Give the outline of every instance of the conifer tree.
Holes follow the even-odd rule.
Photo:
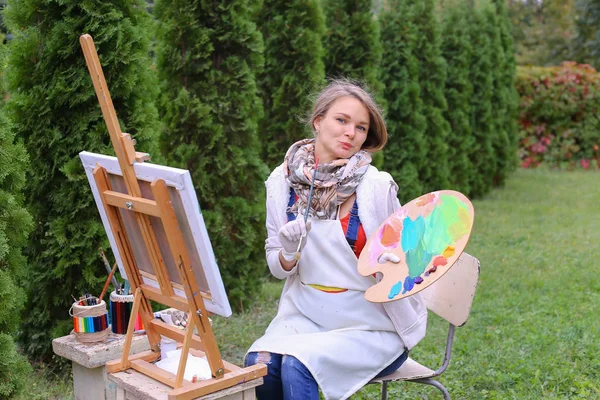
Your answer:
[[[449,4],[445,3],[443,27],[442,54],[447,64],[448,72],[445,89],[445,96],[448,106],[444,115],[450,126],[450,133],[448,137],[448,166],[450,173],[450,188],[457,190],[466,195],[470,195],[469,176],[473,171],[469,153],[474,143],[470,125],[471,105],[470,105],[473,89],[469,74],[473,48],[472,50],[469,34],[469,18],[466,0],[457,0]]]
[[[324,6],[327,31],[324,38],[325,61],[325,72],[327,77],[344,77],[365,82],[380,101],[383,87],[379,80],[379,71],[382,53],[379,28],[371,10],[372,0],[324,0]]]
[[[505,119],[502,123],[505,130],[506,130],[509,142],[505,174],[515,169],[518,164],[518,142],[519,138],[518,127],[518,113],[519,95],[515,86],[516,66],[515,53],[513,39],[511,32],[511,23],[508,14],[506,4],[504,0],[493,0],[496,10],[498,21],[498,27],[504,55],[504,61],[503,66],[499,68],[500,72],[499,80],[500,86],[504,92],[503,98],[505,103]],[[502,184],[502,181],[498,181],[497,184]]]
[[[25,170],[28,162],[28,158],[23,144],[15,139],[15,135],[11,125],[3,110],[5,95],[3,91],[6,48],[3,42],[4,37],[0,32],[0,361],[0,398],[7,399],[19,392],[25,385],[30,368],[25,358],[17,353],[14,337],[20,318],[25,299],[25,293],[18,283],[18,279],[23,277],[26,266],[26,260],[23,253],[32,224],[31,215],[24,209],[22,190],[25,184]]]
[[[508,120],[507,114],[508,99],[509,95],[508,88],[504,86],[503,76],[506,65],[505,55],[499,28],[500,21],[496,13],[495,5],[491,4],[485,7],[486,27],[486,33],[490,39],[492,68],[491,70],[493,85],[491,104],[493,115],[491,130],[491,141],[494,152],[494,172],[491,178],[494,185],[499,185],[503,184],[507,173],[510,153],[510,143],[506,124]]]
[[[485,14],[485,9],[488,5],[473,7],[470,24],[470,36],[473,50],[471,60],[470,79],[473,86],[473,94],[471,104],[471,130],[475,141],[469,153],[469,158],[473,163],[474,172],[471,176],[470,184],[472,197],[479,197],[485,194],[490,190],[495,169],[494,150],[492,143],[493,130],[492,101],[494,84],[492,70],[491,54],[492,50],[490,38],[488,34],[487,21]]]
[[[571,52],[574,60],[580,63],[586,63],[592,65],[596,70],[600,70],[600,1],[596,0],[578,0],[575,4],[576,19],[575,26],[576,35],[571,44]]]
[[[108,242],[78,154],[83,150],[106,154],[111,154],[110,140],[78,40],[80,34],[89,33],[94,38],[114,104],[124,132],[131,133],[137,141],[137,148],[154,154],[158,120],[154,100],[156,83],[149,67],[149,28],[151,21],[142,0],[86,0],[82,1],[12,0],[5,11],[6,23],[13,35],[7,78],[11,95],[6,107],[18,138],[22,140],[31,158],[25,191],[26,200],[33,217],[34,227],[27,246],[29,266],[23,281],[29,296],[20,336],[26,352],[37,359],[48,360],[52,354],[51,339],[68,333],[72,328],[72,320],[67,313],[72,302],[71,295],[77,296],[85,290],[98,295],[107,276],[97,252],[100,246],[107,248]]]
[[[441,54],[441,37],[440,26],[435,14],[435,0],[423,0],[423,1],[413,2],[414,12],[413,20],[417,30],[414,53],[417,57],[419,74],[418,81],[421,89],[420,96],[423,102],[423,113],[427,124],[425,132],[427,153],[426,160],[420,167],[419,176],[426,192],[449,188],[448,147],[448,140],[450,127],[443,114],[447,109],[447,103],[444,94],[447,74],[446,70],[447,66]]]
[[[417,33],[411,18],[413,10],[408,0],[396,0],[389,3],[380,15],[383,55],[381,71],[381,80],[385,88],[383,93],[388,107],[387,126],[389,135],[384,167],[392,175],[399,186],[399,199],[403,204],[423,194],[423,187],[419,177],[420,166],[426,163],[426,141],[424,135],[426,124],[422,111],[423,106],[418,81],[418,64],[414,49]]]
[[[265,0],[260,15],[261,31],[265,41],[265,70],[260,76],[260,89],[266,114],[260,123],[259,134],[262,144],[263,159],[272,168],[280,164],[287,150],[292,143],[307,136],[307,131],[302,119],[308,112],[310,94],[320,85],[324,83],[325,74],[324,69],[322,40],[325,29],[323,12],[319,0],[293,0],[287,1]]]
[[[238,308],[249,301],[258,290],[261,276],[265,273],[264,242],[266,235],[264,227],[264,181],[269,173],[265,165],[260,159],[257,126],[263,112],[255,78],[263,64],[262,52],[263,46],[262,36],[251,19],[252,4],[242,0],[236,0],[216,5],[211,1],[183,1],[174,2],[162,0],[155,3],[155,13],[161,25],[157,64],[163,93],[159,109],[165,128],[161,136],[161,150],[171,165],[187,169],[191,173],[218,264],[232,305]]]

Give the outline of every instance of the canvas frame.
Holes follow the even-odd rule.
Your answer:
[[[230,316],[232,312],[214,254],[189,171],[150,163],[135,163],[133,167],[136,177],[142,188],[158,179],[164,180],[171,193],[172,198],[174,207],[186,241],[188,253],[194,262],[194,275],[203,295],[205,307],[209,312],[226,317]],[[110,225],[93,172],[98,165],[104,168],[113,184],[113,190],[126,194],[126,188],[122,187],[116,188],[117,178],[123,177],[117,158],[84,151],[79,154],[85,170],[98,210],[121,274],[125,279],[127,277],[122,258]],[[128,225],[128,235],[137,259],[147,252],[143,240],[134,236],[139,234],[135,221],[131,220]],[[145,268],[137,262],[145,284],[158,288],[158,279],[147,262]],[[185,294],[175,267],[171,266],[168,270],[174,293],[185,298]],[[158,234],[159,246],[163,252],[168,250],[168,243]],[[153,200],[150,190],[142,190],[145,198]],[[169,254],[163,254],[164,260],[170,264]],[[125,217],[128,210],[122,210],[121,214]],[[155,222],[153,226],[161,226]],[[160,233],[156,228],[154,233]]]

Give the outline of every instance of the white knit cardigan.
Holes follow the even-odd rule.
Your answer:
[[[267,195],[266,203],[267,209],[267,218],[266,223],[268,236],[265,246],[267,261],[271,272],[277,279],[286,279],[282,294],[284,296],[290,286],[298,276],[296,267],[289,271],[283,269],[279,260],[279,253],[282,248],[278,235],[279,230],[287,221],[286,209],[289,200],[290,188],[285,179],[282,166],[278,166],[271,174],[265,183]],[[389,173],[379,171],[371,165],[356,190],[359,215],[360,220],[367,238],[373,234],[382,222],[400,206],[397,196],[398,187]],[[427,310],[419,293],[403,299],[382,304],[392,321],[406,348],[411,349],[424,337],[427,323]]]

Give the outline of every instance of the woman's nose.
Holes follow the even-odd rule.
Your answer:
[[[346,136],[351,138],[355,136],[355,131],[356,127],[351,124],[348,124],[346,127],[345,134]]]

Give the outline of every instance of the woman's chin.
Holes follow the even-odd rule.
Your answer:
[[[338,158],[343,158],[345,159],[350,158],[357,152],[353,149],[351,149],[345,150],[347,149],[343,149],[338,152]]]

